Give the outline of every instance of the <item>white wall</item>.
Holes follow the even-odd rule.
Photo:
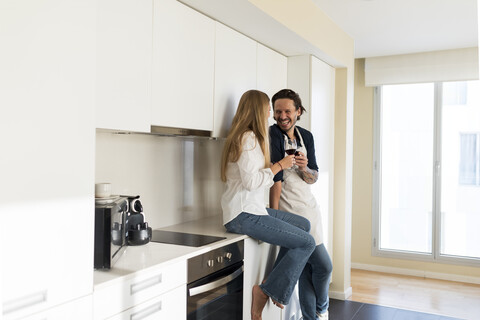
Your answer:
[[[159,228],[208,216],[221,215],[220,199],[223,189],[223,184],[220,179],[220,161],[223,144],[223,140],[211,140],[207,138],[192,138],[159,136],[136,134],[117,134],[97,131],[96,140],[95,167],[95,182],[112,182],[112,194],[133,195],[140,195],[144,210],[145,218],[152,228]]]

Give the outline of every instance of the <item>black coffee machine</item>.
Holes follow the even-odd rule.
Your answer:
[[[139,195],[135,196],[127,196],[129,204],[129,208],[126,219],[127,240],[127,244],[133,246],[142,245],[147,243],[151,241],[152,235],[152,229],[145,220],[143,212],[143,207],[140,201],[140,196]]]

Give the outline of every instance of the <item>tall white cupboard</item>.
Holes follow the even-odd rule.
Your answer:
[[[333,192],[334,158],[334,132],[335,110],[335,68],[315,57],[310,55],[288,57],[288,87],[300,94],[303,105],[308,111],[301,116],[301,120],[298,121],[298,125],[311,131],[314,137],[316,160],[319,167],[319,177],[316,183],[311,186],[313,192],[320,207],[322,215],[322,221],[324,233],[324,241],[329,252],[331,253],[333,236],[331,230],[333,230]]]
[[[1,267],[0,282],[3,319],[14,319],[35,314],[57,306],[74,308],[75,302],[91,294],[93,286],[93,238],[94,204],[93,198],[95,129],[94,124],[95,76],[95,22],[96,2],[92,0],[5,0],[0,2],[0,86],[0,102],[2,113],[0,120],[0,132],[2,152],[0,159],[0,237]],[[91,303],[86,302],[84,312],[91,313]]]

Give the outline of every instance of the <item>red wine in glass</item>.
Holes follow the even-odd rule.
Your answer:
[[[292,155],[296,153],[296,149],[288,149],[285,151],[288,155]]]
[[[285,152],[289,155],[294,155],[297,149],[297,143],[295,139],[286,139],[285,142]]]

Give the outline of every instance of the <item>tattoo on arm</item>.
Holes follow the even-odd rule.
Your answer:
[[[318,172],[307,167],[306,166],[306,171],[302,171],[297,168],[296,170],[298,175],[308,184],[312,184],[316,182],[318,179]]]

